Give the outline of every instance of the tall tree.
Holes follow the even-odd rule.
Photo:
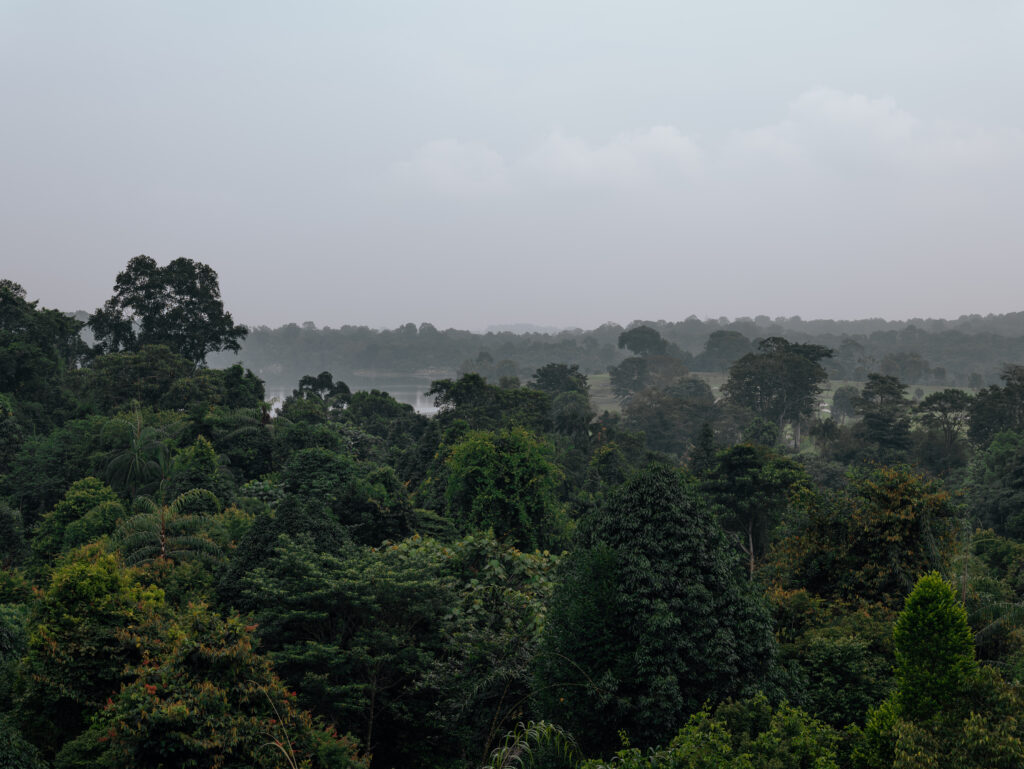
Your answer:
[[[0,279],[0,393],[11,393],[18,401],[39,404],[40,408],[34,410],[33,421],[48,427],[53,425],[54,412],[64,400],[61,388],[65,374],[84,358],[88,350],[78,335],[83,323],[57,310],[38,308],[38,301],[27,301],[24,288],[10,280]]]
[[[799,443],[799,421],[814,414],[822,385],[827,379],[827,374],[819,361],[832,356],[832,350],[826,347],[810,344],[794,344],[780,337],[772,337],[758,342],[758,352],[745,354],[729,370],[729,377],[722,389],[727,397],[736,404],[748,408],[764,419],[776,422],[781,431],[788,422],[795,426],[794,442]]]
[[[146,344],[162,344],[191,361],[195,366],[203,366],[209,353],[227,349],[237,352],[249,329],[242,325],[235,325],[230,313],[224,311],[216,272],[209,265],[179,257],[161,268],[151,257],[140,255],[130,260],[126,268],[116,278],[113,297],[91,316],[88,324],[96,336],[98,352],[137,351]]]
[[[652,746],[669,738],[687,714],[698,710],[703,703],[769,686],[766,678],[773,666],[775,648],[768,611],[746,576],[735,551],[694,484],[675,468],[655,464],[642,469],[611,494],[603,507],[580,525],[585,546],[569,555],[546,622],[538,667],[538,696],[544,716],[569,728],[585,746],[613,750],[617,741],[608,724],[623,728],[637,745]]]
[[[768,550],[771,532],[779,523],[791,495],[798,489],[807,485],[807,477],[801,466],[789,459],[771,454],[767,449],[749,444],[740,444],[720,452],[702,484],[727,531],[735,534],[739,548],[747,560],[749,573],[752,578],[758,563]]]
[[[857,412],[863,418],[854,431],[873,448],[875,459],[887,462],[897,462],[903,459],[911,443],[910,428],[910,402],[905,396],[906,386],[896,377],[876,373],[868,374],[867,381],[855,406]]]

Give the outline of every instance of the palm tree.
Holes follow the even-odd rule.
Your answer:
[[[206,524],[205,515],[189,513],[188,510],[198,510],[202,513],[217,513],[220,502],[213,493],[204,489],[194,489],[180,495],[168,505],[159,505],[148,497],[139,497],[134,503],[135,515],[127,519],[115,532],[114,539],[126,565],[140,565],[162,561],[180,562],[188,560],[216,560],[221,554],[220,548],[203,533]]]
[[[105,473],[106,479],[113,487],[126,491],[133,499],[140,491],[160,481],[169,457],[169,444],[182,425],[177,423],[158,428],[144,423],[141,411],[136,410],[128,414],[123,414],[113,419],[108,426],[108,433],[115,433],[115,438],[123,447],[109,451]]]

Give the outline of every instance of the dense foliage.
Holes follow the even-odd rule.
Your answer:
[[[244,349],[248,366],[204,367],[206,357],[240,348],[244,332],[224,310],[213,269],[184,259],[165,266],[138,256],[117,279],[114,297],[89,320],[98,342],[91,352],[81,341],[82,322],[30,300],[22,287],[0,280],[0,767],[342,767],[468,769],[481,766],[726,768],[1018,767],[1023,765],[1024,579],[1024,368],[1018,316],[909,324],[804,322],[797,319],[639,323],[581,332],[477,335],[409,325],[391,332],[295,327],[255,330]],[[354,389],[338,375],[367,368],[429,371],[430,417],[380,389]],[[286,375],[290,396],[267,403],[263,377]],[[589,373],[609,370],[598,396]]]

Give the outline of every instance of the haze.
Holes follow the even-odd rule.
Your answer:
[[[114,278],[132,256],[145,252],[162,264],[181,255],[216,268],[226,305],[240,322],[274,325],[292,321],[393,327],[408,321],[469,328],[513,322],[589,327],[608,321],[695,316],[940,317],[1021,310],[1024,174],[1024,2],[754,2],[424,2],[265,3],[39,2],[8,0],[0,7],[0,236],[2,271],[48,307],[92,310],[110,296]]]

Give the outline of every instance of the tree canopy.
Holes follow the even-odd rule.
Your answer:
[[[130,259],[126,269],[117,275],[112,297],[90,317],[88,324],[97,338],[96,351],[102,353],[125,351],[136,352],[144,345],[163,344],[198,366],[204,365],[208,354],[223,350],[237,351],[249,330],[244,326],[234,324],[231,314],[225,311],[221,299],[217,273],[208,265],[185,258],[175,259],[162,268],[150,257],[141,255]]]

